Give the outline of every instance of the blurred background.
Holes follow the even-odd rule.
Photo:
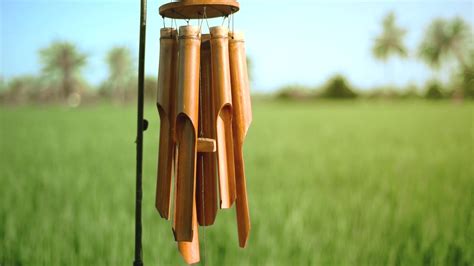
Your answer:
[[[235,28],[245,33],[250,76],[254,119],[245,146],[245,155],[252,223],[251,236],[246,250],[238,248],[234,209],[220,212],[214,227],[200,228],[202,265],[474,265],[474,2],[458,0],[374,1],[337,0],[299,1],[259,1],[241,0],[241,9],[235,16]],[[133,259],[136,98],[139,21],[139,1],[75,0],[1,0],[0,12],[0,265],[130,265]],[[146,264],[180,265],[184,263],[178,255],[169,222],[161,219],[154,208],[159,121],[155,103],[159,48],[159,30],[163,25],[171,26],[171,20],[159,17],[158,8],[167,1],[149,1],[146,50],[145,115],[151,125],[145,133],[144,190],[144,259]],[[210,27],[228,22],[221,19],[210,19]]]

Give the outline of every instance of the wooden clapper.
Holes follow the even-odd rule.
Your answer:
[[[235,202],[239,243],[239,247],[245,247],[249,236],[250,224],[243,156],[243,145],[252,117],[249,84],[243,34],[231,31],[225,26],[209,27],[209,34],[201,34],[201,26],[194,26],[188,25],[179,27],[179,31],[174,28],[165,27],[161,29],[157,105],[160,118],[160,130],[158,168],[156,194],[156,207],[161,217],[173,220],[172,225],[174,236],[184,260],[190,264],[199,262],[200,258],[198,232],[198,226],[208,226],[214,224],[218,208],[224,209],[231,208]],[[209,18],[233,16],[239,9],[239,5],[236,1],[226,0],[183,0],[168,3],[160,7],[160,13],[164,18],[181,19],[199,19],[200,24]]]

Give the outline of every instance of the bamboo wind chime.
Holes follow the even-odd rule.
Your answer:
[[[231,208],[235,201],[239,243],[239,247],[245,247],[250,232],[250,220],[248,207],[243,155],[243,144],[252,119],[249,85],[243,34],[231,31],[227,27],[219,26],[209,28],[209,34],[201,34],[201,27],[187,24],[178,29],[165,27],[161,29],[157,105],[161,123],[160,128],[159,151],[156,196],[156,207],[161,217],[173,220],[172,229],[179,250],[187,263],[195,263],[200,261],[198,230],[198,226],[209,226],[215,223],[218,207],[225,209]],[[183,0],[166,4],[160,7],[160,14],[164,17],[183,19],[199,18],[203,20],[208,18],[231,15],[240,9],[237,1],[225,0]]]

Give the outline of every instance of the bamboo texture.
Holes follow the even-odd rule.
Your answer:
[[[216,218],[218,197],[217,192],[217,162],[215,150],[214,152],[200,153],[200,160],[198,168],[201,172],[197,174],[202,178],[197,178],[197,205],[198,221],[201,226],[207,226],[213,224]],[[212,94],[211,58],[210,34],[202,35],[201,46],[201,70],[200,93],[201,97],[200,112],[200,121],[202,137],[215,139],[215,134],[214,130],[215,121]]]
[[[169,219],[170,205],[170,197],[172,182],[172,174],[174,159],[175,141],[174,143],[175,121],[175,106],[177,74],[177,58],[178,54],[177,47],[177,30],[170,28],[162,28],[161,31],[158,81],[157,100],[157,106],[160,118],[160,136],[159,149],[157,177],[156,198],[155,205],[162,218]]]
[[[193,230],[193,235],[192,240],[191,242],[183,241],[179,241],[178,244],[178,249],[183,257],[186,263],[191,264],[192,264],[196,263],[200,261],[200,250],[199,243],[198,226],[196,210],[196,205],[194,201],[193,212],[193,218],[192,222]]]
[[[210,39],[211,49],[211,57],[212,89],[216,123],[217,160],[218,164],[219,185],[220,191],[221,208],[225,209],[231,207],[235,199],[236,194],[235,183],[235,175],[233,155],[232,126],[232,98],[229,61],[228,44],[228,29],[222,26],[210,27],[211,41]]]
[[[236,201],[236,214],[238,230],[239,243],[240,247],[245,247],[247,242],[251,225],[248,204],[245,172],[244,168],[243,147],[245,138],[252,120],[251,102],[246,57],[243,34],[239,33],[230,33],[231,37],[229,43],[230,65],[233,107],[233,131],[236,187],[237,194]]]
[[[177,166],[176,191],[175,214],[175,239],[178,241],[192,241],[193,235],[193,228],[192,224],[193,216],[193,207],[195,199],[195,184],[197,140],[199,97],[199,90],[200,36],[199,28],[195,26],[181,26],[179,32],[179,51],[177,105],[176,130],[178,159]]]
[[[200,261],[199,226],[208,226],[215,223],[219,207],[223,209],[231,208],[235,201],[238,238],[240,247],[246,247],[251,227],[247,194],[243,147],[252,119],[249,81],[243,34],[230,32],[225,26],[210,27],[210,34],[201,35],[199,27],[186,25],[179,28],[179,32],[171,28],[161,28],[157,102],[157,107],[160,118],[160,140],[159,144],[156,197],[156,207],[162,218],[169,219],[172,213],[172,229],[178,249],[186,263],[193,264]]]

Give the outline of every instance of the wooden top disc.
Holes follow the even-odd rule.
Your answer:
[[[172,2],[162,5],[159,9],[160,15],[168,18],[183,19],[194,19],[203,18],[204,14],[204,9],[207,18],[223,17],[239,11],[240,7],[238,2],[234,0],[182,0],[180,1]]]

